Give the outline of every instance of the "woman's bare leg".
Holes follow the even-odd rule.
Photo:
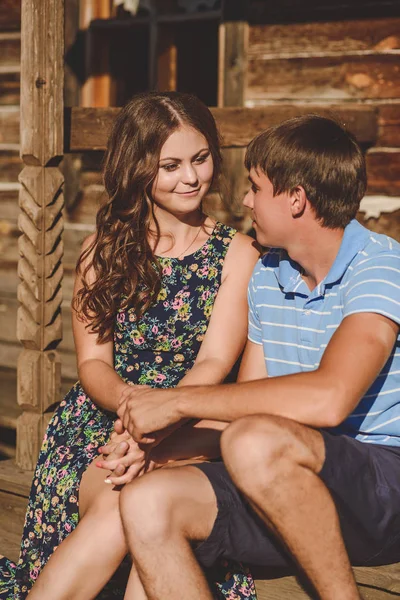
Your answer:
[[[109,580],[128,552],[119,512],[119,492],[115,487],[103,483],[107,472],[96,467],[97,458],[85,472],[82,478],[79,495],[80,505],[80,520],[75,530],[58,547],[43,570],[29,595],[29,600],[89,600],[95,597]],[[124,453],[118,448],[116,452]]]
[[[137,570],[133,564],[129,577],[124,597],[125,600],[133,599],[136,600],[148,600],[148,596],[146,594],[137,572]]]

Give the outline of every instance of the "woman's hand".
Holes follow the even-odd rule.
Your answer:
[[[154,468],[154,463],[149,458],[148,448],[144,449],[132,439],[128,432],[125,431],[119,434],[115,432],[111,435],[110,442],[98,450],[105,459],[97,461],[96,466],[112,471],[110,475],[106,478],[105,482],[115,485],[123,485]]]

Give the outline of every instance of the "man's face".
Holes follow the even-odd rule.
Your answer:
[[[292,221],[290,209],[289,193],[284,193],[274,196],[273,193],[273,186],[265,173],[251,168],[249,175],[249,179],[251,186],[243,201],[244,205],[252,210],[253,226],[259,243],[264,246],[277,247],[285,248],[288,237],[288,228]]]

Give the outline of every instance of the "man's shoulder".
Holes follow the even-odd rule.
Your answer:
[[[364,273],[367,278],[368,272],[374,269],[382,268],[384,273],[385,270],[400,269],[400,244],[394,239],[382,234],[377,234],[371,231],[366,244],[362,250],[356,256],[350,269],[354,275]]]
[[[281,249],[268,249],[260,258],[257,262],[254,268],[252,280],[254,285],[256,285],[269,279],[277,284],[277,279],[275,275],[275,272],[279,267],[281,259]]]

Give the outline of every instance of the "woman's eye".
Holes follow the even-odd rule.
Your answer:
[[[171,164],[164,165],[160,168],[162,168],[168,172],[171,172],[175,170],[179,166],[175,163],[171,163]]]
[[[194,162],[198,164],[204,163],[209,156],[209,153],[202,155],[197,157]]]
[[[251,185],[251,189],[253,193],[255,193],[259,190],[258,189],[255,185]]]

